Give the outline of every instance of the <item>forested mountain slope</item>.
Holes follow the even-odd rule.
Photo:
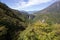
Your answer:
[[[35,12],[34,15],[36,16],[34,20],[39,20],[39,18],[42,22],[44,20],[46,22],[50,21],[54,23],[60,23],[60,1],[57,1],[55,2],[46,8],[40,11]]]
[[[0,40],[60,40],[60,1],[57,1],[53,3],[53,4],[46,8],[40,11],[38,11],[33,14],[28,14],[28,13],[24,11],[20,11],[9,8],[6,4],[0,2]]]
[[[27,24],[26,20],[28,19],[28,15],[24,14],[23,15],[20,11],[9,8],[6,4],[0,2],[0,40],[12,40],[12,39],[16,40],[18,36],[17,36],[20,30],[21,31],[25,30],[26,26],[27,28]]]

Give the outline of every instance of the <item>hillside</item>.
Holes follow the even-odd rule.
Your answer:
[[[60,23],[60,1],[57,1],[55,2],[46,8],[40,11],[35,12],[34,15],[36,16],[34,20],[40,20],[38,19],[42,20],[40,21],[45,20],[45,22],[48,21],[46,22],[50,21],[54,23]]]
[[[12,39],[16,40],[18,36],[17,36],[19,32],[19,31],[23,31],[27,26],[27,24],[26,20],[28,19],[28,15],[26,14],[21,13],[20,11],[9,8],[6,4],[0,2],[0,40],[12,40]]]
[[[30,23],[26,29],[22,32],[20,34],[18,40],[60,40],[60,1],[56,1],[58,2],[55,2],[51,5],[48,7],[40,11],[34,12],[36,13],[32,14],[36,16],[32,17],[33,19],[30,20],[31,23]],[[31,21],[32,21],[33,22],[31,22]]]
[[[36,12],[37,11],[31,12],[28,13],[32,13],[34,14],[29,14],[25,11],[21,11],[9,8],[6,4],[0,2],[0,40],[60,40],[60,1],[57,1],[55,2],[46,8],[40,11],[40,10]]]

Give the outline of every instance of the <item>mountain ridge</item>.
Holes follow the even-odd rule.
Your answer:
[[[59,19],[60,21],[60,16],[59,18],[60,14],[60,1],[57,1],[55,2],[46,8],[40,11],[35,12],[34,15],[36,16],[34,20],[39,20],[40,18],[41,22],[44,18],[46,22],[47,21],[50,20],[51,22],[60,23]]]
[[[12,39],[16,40],[18,36],[19,32],[25,30],[25,28],[26,28],[28,23],[25,21],[28,19],[28,15],[26,14],[23,15],[21,11],[20,13],[20,11],[9,8],[6,4],[0,2],[0,29],[1,27],[0,32],[0,40],[12,40]],[[2,34],[1,35],[1,33],[2,33]]]
[[[53,3],[44,9],[40,11],[38,11],[36,12],[42,13],[51,12],[51,10],[55,10],[56,9],[55,13],[57,10],[60,10],[60,5],[57,4],[60,4],[60,1],[57,1]]]

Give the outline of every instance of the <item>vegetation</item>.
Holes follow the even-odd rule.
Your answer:
[[[18,10],[14,10],[10,8],[7,6],[6,5],[6,4],[0,2],[0,40],[17,40],[19,32],[25,30],[26,26],[27,28],[27,23],[28,22],[24,21],[28,19],[28,15],[27,17],[26,14],[24,15],[20,12]]]
[[[19,37],[18,40],[60,40],[60,30],[59,32],[60,28],[60,24],[52,24],[50,25],[46,23],[42,23],[41,21],[36,21],[38,22],[34,22],[32,25],[28,25],[30,26],[25,29],[27,30],[25,30],[22,32],[21,32]]]
[[[60,1],[56,1],[58,2],[55,2],[46,8],[40,11],[35,12],[34,15],[36,16],[34,20],[42,20],[40,21],[45,20],[45,22],[49,22],[48,21],[55,23],[59,23],[60,25],[60,16],[59,18],[60,14]],[[59,5],[58,6],[58,4],[59,4]]]
[[[56,6],[55,2],[54,5],[52,5],[49,7],[41,11],[41,15],[39,10],[39,12],[36,13],[38,14],[31,15],[33,14],[28,14],[28,13],[24,11],[20,11],[9,8],[6,4],[0,2],[0,40],[60,40],[60,14],[59,10],[60,9],[55,10],[56,8],[55,4]],[[49,12],[44,11],[46,10]],[[59,8],[60,8],[60,6],[58,7]],[[59,3],[60,3],[60,2],[59,1]],[[53,7],[54,7],[54,8],[53,9]],[[53,10],[55,11],[52,11]]]

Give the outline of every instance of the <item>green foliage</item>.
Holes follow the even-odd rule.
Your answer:
[[[20,38],[19,36],[18,40],[60,40],[59,36],[60,38],[60,32],[59,34],[60,30],[59,32],[60,28],[60,24],[52,24],[50,25],[46,23],[42,23],[41,21],[36,21],[38,22],[34,22],[31,26],[30,24],[29,27],[26,27],[28,28],[24,31],[20,33]]]
[[[29,18],[25,15],[24,15],[17,10],[14,10],[10,8],[5,4],[0,2],[0,26],[1,24],[0,29],[0,40],[17,40],[20,30],[21,31],[25,30],[25,29],[27,26],[27,22],[25,21]]]
[[[35,12],[35,16],[36,16],[34,20],[41,20],[41,22],[44,18],[45,22],[50,22],[48,21],[55,23],[59,23],[60,25],[60,10],[59,12],[60,8],[60,1],[56,1],[58,2],[55,2],[46,8],[42,10]],[[58,5],[59,5],[59,6],[58,7]]]
[[[60,40],[60,16],[59,11],[58,13],[55,9],[54,11],[50,10],[49,11],[48,13],[44,14],[45,13],[41,14],[38,14],[34,16],[32,15],[26,14],[28,13],[22,12],[21,12],[17,10],[12,9],[7,6],[6,5],[6,4],[0,2],[0,40]],[[30,15],[30,19],[29,18]],[[55,13],[55,11],[56,11],[56,12]],[[25,13],[25,14],[24,15],[24,13]],[[34,17],[35,17],[35,18],[34,19]]]

